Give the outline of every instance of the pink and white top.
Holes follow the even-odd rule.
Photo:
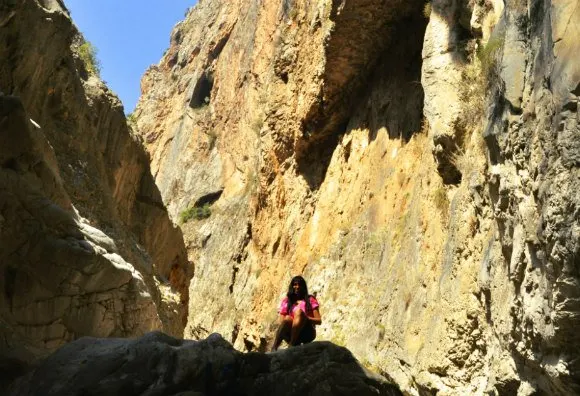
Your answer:
[[[288,311],[288,297],[285,297],[281,302],[278,310],[279,314],[284,315],[290,315],[293,319],[295,310],[300,309],[307,315],[306,309],[306,305],[304,299],[292,305],[290,314]],[[312,309],[313,310],[317,309],[320,305],[314,296],[310,295],[308,298]],[[308,313],[312,316],[312,312]]]

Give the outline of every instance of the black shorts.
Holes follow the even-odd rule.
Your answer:
[[[314,325],[310,323],[307,323],[302,329],[298,337],[297,344],[298,345],[309,343],[313,341],[316,337],[316,331]]]

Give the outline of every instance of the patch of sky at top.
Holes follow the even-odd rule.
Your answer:
[[[169,46],[170,33],[175,24],[184,19],[187,9],[195,5],[198,0],[98,0],[64,0],[74,22],[85,38],[95,46],[101,66],[101,77],[120,98],[127,114],[133,111],[140,94],[140,79],[148,67],[159,62],[164,52]]]

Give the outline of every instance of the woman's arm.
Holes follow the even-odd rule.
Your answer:
[[[321,316],[317,307],[313,311],[312,316],[307,316],[310,321],[314,324],[316,325],[320,325],[321,323]]]

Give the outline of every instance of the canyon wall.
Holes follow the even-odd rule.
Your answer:
[[[576,0],[487,0],[463,1],[335,0],[233,1],[201,0],[172,31],[170,47],[158,65],[149,68],[142,80],[142,96],[135,112],[135,126],[151,156],[151,169],[173,222],[180,223],[195,273],[191,282],[186,338],[201,338],[216,330],[240,349],[264,351],[272,338],[277,306],[292,275],[304,273],[311,292],[317,292],[323,319],[317,337],[346,346],[373,369],[391,378],[408,394],[567,394],[580,392],[578,318],[579,308],[579,152],[578,104],[580,73],[577,55],[580,8]]]
[[[90,69],[79,55],[79,48],[84,42],[61,1],[18,0],[0,3],[0,291],[0,354],[1,380],[11,379],[28,365],[67,342],[83,336],[136,336],[158,328],[181,337],[183,331],[188,294],[187,287],[193,270],[188,260],[181,232],[169,219],[149,167],[149,159],[138,136],[128,127],[120,101]]]

